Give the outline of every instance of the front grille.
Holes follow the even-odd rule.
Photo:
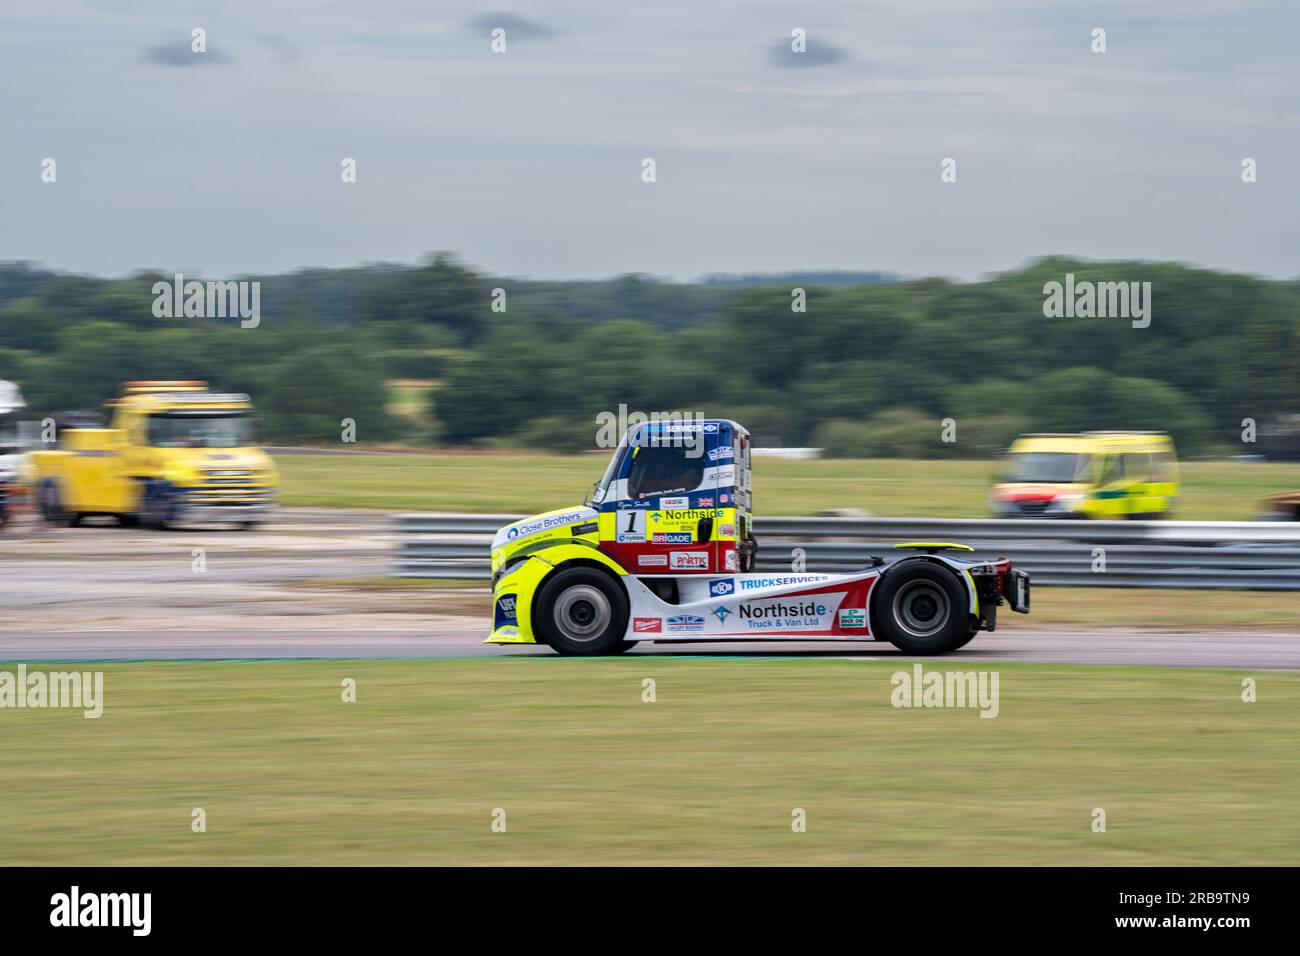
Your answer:
[[[210,479],[184,490],[183,497],[186,504],[194,506],[249,506],[270,504],[273,489],[239,478],[240,484],[226,484],[223,479],[215,481]]]

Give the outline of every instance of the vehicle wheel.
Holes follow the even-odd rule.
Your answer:
[[[957,649],[970,639],[967,608],[968,598],[965,587],[949,569],[930,561],[908,561],[885,575],[872,600],[872,622],[876,634],[908,654],[927,655],[944,653]]]
[[[953,650],[959,649],[967,645],[976,635],[978,633],[978,629],[968,628],[968,631],[965,636],[961,638],[953,648]]]
[[[134,528],[138,526],[139,522],[139,516],[132,513],[121,513],[116,516],[120,526],[124,528]]]
[[[151,528],[164,529],[167,525],[167,521],[170,515],[170,502],[164,485],[154,482],[147,482],[141,497],[137,519],[140,525]]]
[[[561,570],[546,581],[538,594],[536,624],[540,637],[558,652],[565,655],[600,655],[618,653],[628,648],[619,645],[634,643],[624,641],[629,615],[628,601],[621,586],[606,573],[586,566]]]
[[[64,512],[57,486],[53,480],[47,480],[41,486],[39,496],[40,513],[44,521],[53,525],[67,525],[71,523],[71,516]]]

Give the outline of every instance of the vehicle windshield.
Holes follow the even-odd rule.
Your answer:
[[[628,476],[628,498],[641,499],[655,496],[677,494],[693,491],[702,484],[705,462],[703,454],[692,458],[689,448],[666,445],[651,445],[633,449],[635,456]]]
[[[627,447],[625,442],[620,444],[613,455],[602,477],[596,485],[591,498],[592,503],[600,503],[604,501]]]
[[[1053,452],[1010,453],[1004,468],[1002,481],[1009,482],[1065,483],[1087,480],[1087,473],[1091,463],[1091,457],[1087,455]]]
[[[210,412],[185,411],[151,415],[149,419],[149,444],[158,447],[187,448],[229,448],[246,447],[255,444],[253,421],[247,413],[226,411]]]

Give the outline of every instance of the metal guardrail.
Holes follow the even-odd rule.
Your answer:
[[[758,571],[787,571],[800,548],[806,570],[813,572],[848,572],[865,568],[871,555],[893,562],[907,555],[893,547],[900,541],[951,541],[972,544],[975,558],[1010,557],[1040,585],[1266,590],[1300,590],[1300,522],[1162,522],[875,518],[801,518],[773,517],[754,521],[759,544]],[[401,514],[393,516],[399,539],[399,555],[393,574],[404,577],[489,579],[489,542],[496,530],[523,515]]]

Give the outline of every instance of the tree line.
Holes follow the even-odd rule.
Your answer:
[[[601,411],[682,409],[738,419],[766,444],[820,445],[840,455],[925,457],[990,455],[1020,432],[1121,428],[1169,430],[1185,453],[1240,451],[1244,420],[1265,424],[1300,411],[1300,284],[1166,264],[1084,262],[1051,257],[975,283],[881,278],[793,288],[789,279],[673,283],[630,275],[602,282],[526,282],[486,276],[441,253],[416,267],[367,267],[259,277],[263,318],[255,330],[226,319],[155,319],[151,286],[172,276],[145,272],[118,280],[69,275],[18,264],[0,265],[0,376],[20,383],[35,414],[96,407],[132,378],[200,378],[253,396],[267,443],[337,443],[343,417],[357,421],[358,441],[579,450],[592,447]],[[1139,329],[1125,319],[1044,315],[1044,286],[1069,274],[1079,282],[1151,282],[1150,325]],[[395,414],[391,381],[422,382],[423,415]]]

